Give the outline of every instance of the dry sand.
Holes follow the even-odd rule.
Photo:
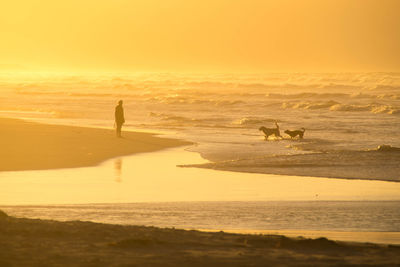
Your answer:
[[[108,129],[89,128],[41,124],[14,119],[0,118],[0,171],[8,171],[31,170],[65,168],[90,166],[98,164],[103,161],[114,157],[144,152],[150,152],[162,149],[189,144],[190,143],[179,140],[157,137],[150,133],[123,132],[124,138],[116,138],[114,130]]]
[[[213,233],[172,229],[164,229],[152,227],[112,225],[77,221],[61,222],[46,220],[17,218],[11,217],[0,211],[0,266],[181,266],[323,266],[400,266],[400,246],[390,246],[361,243],[349,243],[332,241],[324,238],[314,239],[307,239],[301,238],[293,239],[277,235],[250,235],[230,234],[221,232]]]
[[[400,152],[397,147],[389,151],[355,151],[320,153],[315,153],[288,155],[269,155],[257,158],[235,160],[231,160],[201,164],[185,165],[182,167],[194,167],[228,171],[254,173],[315,177],[353,179],[376,180],[400,182],[400,163],[399,165]]]

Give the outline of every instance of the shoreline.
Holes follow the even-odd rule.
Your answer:
[[[0,172],[5,171],[15,171],[38,170],[71,168],[95,166],[105,161],[116,157],[148,152],[158,151],[163,149],[177,147],[191,144],[191,142],[175,139],[159,137],[152,133],[131,132],[127,131],[123,132],[123,138],[119,138],[115,137],[115,130],[109,129],[45,124],[16,119],[6,118],[0,117],[0,148],[0,157],[3,161],[0,165]]]
[[[317,266],[376,264],[374,265],[395,265],[400,263],[400,246],[365,243],[333,241],[326,238],[290,238],[280,235],[266,235],[234,234],[221,231],[217,232],[205,232],[167,228],[105,224],[79,221],[70,221],[62,222],[50,220],[19,218],[11,217],[0,210],[0,234],[4,237],[0,242],[2,249],[0,253],[0,264],[5,266],[22,265],[75,265],[117,266],[133,264],[140,266],[228,266],[264,266],[269,265],[296,266],[313,264]]]
[[[300,237],[312,239],[325,238],[338,242],[365,243],[370,243],[382,245],[391,245],[400,246],[400,232],[390,231],[350,231],[346,230],[342,231],[338,230],[321,230],[299,229],[249,229],[212,228],[180,227],[153,225],[138,224],[145,227],[172,228],[181,229],[187,231],[194,231],[214,233],[222,232],[231,234],[248,235],[278,235],[285,236],[289,238],[296,238]],[[71,221],[71,219],[66,220],[57,218],[34,216],[9,215],[12,217],[19,218],[23,218],[35,220],[66,222]],[[135,226],[136,224],[125,223],[119,223],[105,222],[93,220],[87,220],[83,218],[78,221],[85,221],[95,223],[111,225],[131,226]],[[29,205],[8,205],[10,206],[0,205],[0,211],[5,211],[9,214],[9,208],[24,207],[29,207]],[[35,206],[39,207],[40,205]]]
[[[256,235],[280,235],[285,236],[291,238],[296,238],[300,237],[313,239],[324,238],[338,242],[365,243],[370,243],[384,245],[393,245],[400,246],[400,232],[388,231],[345,231],[323,230],[281,229],[270,229],[266,230],[252,229],[222,229],[223,232],[227,233],[238,234],[247,235],[245,234]],[[209,229],[194,229],[186,228],[183,230],[193,230],[205,232],[217,232],[222,230]],[[397,241],[387,241],[395,239]]]
[[[177,147],[149,153],[138,154],[110,159],[94,167],[26,171],[0,172],[0,201],[3,205],[10,204],[74,204],[97,203],[116,203],[194,201],[239,201],[316,200],[399,200],[400,184],[378,181],[308,178],[290,176],[259,174],[247,174],[236,172],[228,172],[197,168],[179,168],[176,164],[200,163],[205,162],[198,153],[189,152],[183,147]]]

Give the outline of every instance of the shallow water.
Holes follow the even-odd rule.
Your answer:
[[[299,200],[400,200],[400,183],[377,181],[351,180],[275,175],[240,173],[191,168],[181,168],[176,166],[192,163],[202,163],[207,162],[196,153],[186,151],[180,148],[151,153],[140,154],[109,160],[96,167],[32,171],[0,172],[0,204],[62,204],[107,203],[153,202],[182,201],[261,201],[272,200],[276,201]]]
[[[229,162],[243,164],[235,171],[265,171],[264,158],[275,157],[281,167],[275,174],[290,167],[298,176],[308,170],[311,176],[333,174],[333,169],[343,177],[360,178],[361,173],[367,173],[364,178],[400,180],[400,166],[397,162],[398,151],[382,151],[377,160],[376,151],[365,152],[384,144],[400,148],[400,73],[225,75],[125,74],[92,75],[49,74],[24,74],[0,73],[0,115],[48,123],[112,128],[114,106],[119,99],[124,99],[126,122],[124,130],[162,131],[168,135],[196,142],[190,149],[221,166]],[[277,231],[315,237],[322,231],[324,236],[332,236],[342,240],[352,240],[399,243],[399,219],[400,183],[373,181],[334,179],[278,175],[239,173],[190,168],[177,168],[176,165],[202,164],[208,162],[197,154],[177,149],[113,159],[95,167],[88,168],[0,173],[0,207],[12,215],[68,220],[77,219],[116,223],[128,223],[202,229],[262,232]],[[275,120],[279,122],[284,139],[274,138],[265,141],[258,130],[259,126],[273,127]],[[282,130],[306,128],[304,140],[290,140]],[[304,154],[305,161],[298,161],[297,170],[293,169],[291,154]],[[323,167],[322,154],[331,161],[330,168]],[[362,235],[353,234],[362,231]]]
[[[168,130],[173,137],[179,137],[198,143],[191,150],[199,152],[206,158],[213,161],[240,160],[247,159],[246,166],[236,167],[236,171],[251,171],[256,166],[261,173],[265,170],[256,162],[260,157],[309,153],[316,154],[299,163],[300,169],[293,174],[303,175],[302,170],[307,169],[317,172],[326,177],[333,171],[321,165],[320,152],[346,154],[350,151],[358,152],[374,149],[384,144],[400,148],[400,74],[394,73],[269,74],[261,75],[236,74],[200,75],[156,73],[140,74],[55,74],[29,74],[21,75],[0,73],[0,115],[21,118],[27,118],[43,122],[112,128],[115,103],[123,98],[127,123],[123,129]],[[385,164],[385,159],[374,162],[374,154],[353,153],[352,157],[355,164],[349,168],[341,168],[342,162],[332,161],[333,168],[340,169],[340,177],[357,178],[357,174],[365,169],[365,162],[371,169],[365,178],[400,180],[400,164]],[[274,121],[278,121],[284,139],[270,138],[266,143],[258,130],[259,126],[274,127]],[[302,127],[306,129],[304,140],[291,140],[283,131],[287,129],[298,129]],[[280,174],[284,168],[277,168],[274,173]],[[287,163],[293,161],[289,156]]]
[[[63,220],[86,220],[107,223],[148,225],[192,229],[202,229],[260,233],[277,233],[312,237],[327,236],[341,240],[400,243],[400,222],[400,183],[377,181],[335,179],[227,172],[192,168],[179,168],[176,164],[199,163],[205,162],[197,153],[187,152],[182,147],[158,152],[141,154],[109,160],[96,167],[38,171],[6,172],[0,173],[0,208],[11,215],[35,218]],[[353,232],[362,232],[366,234],[362,235]]]

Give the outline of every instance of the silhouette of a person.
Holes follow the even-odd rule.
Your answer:
[[[116,133],[117,137],[121,137],[121,129],[123,124],[125,123],[124,114],[123,105],[122,107],[123,102],[121,99],[118,103],[118,104],[115,109],[115,115]]]

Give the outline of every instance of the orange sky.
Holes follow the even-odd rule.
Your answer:
[[[0,3],[0,69],[54,70],[71,71],[89,70],[120,71],[226,71],[267,72],[348,71],[400,71],[400,0],[394,0],[116,0],[13,0]]]

